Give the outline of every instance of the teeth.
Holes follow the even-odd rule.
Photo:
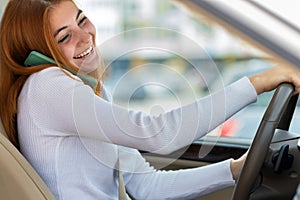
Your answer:
[[[75,59],[79,59],[84,57],[88,55],[92,52],[93,48],[91,45],[87,50],[78,55],[73,58]]]

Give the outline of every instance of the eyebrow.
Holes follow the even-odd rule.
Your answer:
[[[55,38],[59,33],[60,32],[68,27],[66,26],[64,26],[55,31],[54,36]],[[78,20],[79,17],[83,11],[82,10],[78,10],[78,12],[76,16],[76,20]]]
[[[54,36],[55,38],[59,33],[60,32],[68,27],[66,26],[64,26],[55,31]]]
[[[83,11],[82,10],[78,10],[77,17],[76,15],[76,19],[77,21],[79,17]]]

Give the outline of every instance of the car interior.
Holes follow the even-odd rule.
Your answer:
[[[55,199],[54,197],[44,182],[36,172],[18,150],[12,144],[8,139],[1,123],[0,126],[1,133],[0,136],[0,150],[1,154],[0,159],[0,185],[1,183],[0,193],[1,199],[9,199],[13,200],[20,199],[42,199],[46,200]]]
[[[143,156],[157,169],[173,170],[203,166],[230,158],[238,158],[248,151],[248,156],[239,178],[235,186],[198,198],[200,200],[216,200],[223,199],[242,200],[246,199],[257,200],[300,200],[300,130],[290,129],[298,118],[298,95],[293,95],[293,85],[283,83],[274,92],[269,94],[270,99],[262,110],[261,118],[256,116],[258,122],[255,127],[251,127],[254,135],[248,138],[236,137],[217,137],[213,134],[196,141],[188,147],[168,155],[159,155],[147,152],[142,152]],[[222,27],[230,33],[244,41],[249,45],[263,52],[268,61],[274,61],[300,68],[300,33],[299,28],[291,25],[266,7],[253,0],[246,1],[236,0],[228,2],[220,0],[211,1],[203,0],[177,0],[171,2],[178,8],[178,12],[186,12],[195,19],[208,20],[212,23]],[[8,139],[0,122],[0,198],[14,200],[18,199],[27,200],[51,200],[55,198],[44,182],[30,164],[12,144]],[[255,18],[247,16],[247,12],[241,12],[240,7],[258,10],[262,17],[270,18],[289,31],[287,36],[282,37],[280,32],[269,29],[261,22],[255,22]],[[1,5],[5,5],[6,1],[0,0]]]

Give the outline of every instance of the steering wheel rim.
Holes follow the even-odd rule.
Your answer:
[[[249,195],[259,173],[264,161],[266,156],[273,136],[282,116],[288,105],[291,97],[293,93],[294,89],[293,85],[289,83],[282,83],[276,90],[268,107],[260,123],[259,127],[257,131],[254,139],[248,151],[248,154],[233,192],[232,200],[244,200],[249,199]]]

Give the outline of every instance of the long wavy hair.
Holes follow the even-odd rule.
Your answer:
[[[29,67],[24,67],[24,61],[32,50],[38,51],[54,59],[58,67],[63,69],[62,65],[67,67],[77,73],[79,69],[74,66],[65,58],[60,50],[56,41],[51,31],[49,16],[49,11],[54,7],[52,6],[63,1],[70,1],[74,3],[72,0],[9,0],[2,17],[0,31],[0,114],[3,126],[10,141],[18,148],[19,146],[18,140],[17,125],[18,96],[25,82],[30,75],[53,65],[47,64]],[[97,70],[88,74],[98,81],[97,85],[93,88],[96,94],[100,95],[100,85],[102,77],[101,68],[100,65]]]

